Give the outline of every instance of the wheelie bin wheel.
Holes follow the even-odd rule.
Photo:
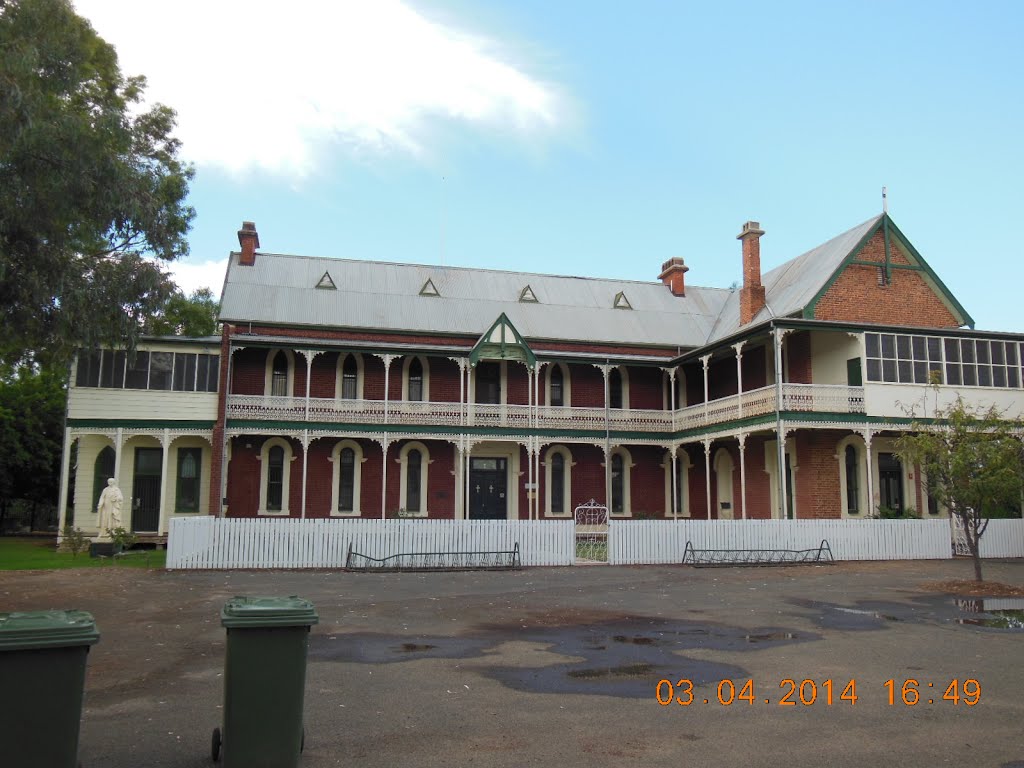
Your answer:
[[[213,762],[218,762],[220,756],[222,743],[221,731],[219,727],[213,730],[211,742],[211,757]]]

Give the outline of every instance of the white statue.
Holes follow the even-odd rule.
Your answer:
[[[115,483],[115,478],[108,478],[107,487],[103,489],[98,501],[97,510],[99,515],[98,524],[99,534],[95,539],[101,541],[110,541],[109,531],[122,526],[121,510],[124,499],[122,492]]]

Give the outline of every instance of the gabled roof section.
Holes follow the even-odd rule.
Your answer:
[[[888,214],[880,214],[764,274],[761,279],[766,291],[766,305],[751,322],[751,326],[778,317],[798,316],[812,318],[817,302],[838,278],[849,264],[857,261],[858,255],[867,243],[881,230],[887,230],[914,262],[914,269],[920,269],[937,294],[963,324],[973,325],[973,320],[891,220]],[[729,296],[708,339],[709,343],[726,337],[739,330],[739,289]]]
[[[882,268],[885,272],[885,276],[888,280],[892,269],[909,268],[921,271],[925,280],[936,294],[946,305],[961,325],[974,326],[974,321],[916,249],[885,212],[862,238],[818,290],[807,305],[803,309],[803,317],[813,320],[817,303],[850,264],[865,264],[857,258],[865,245],[881,230],[885,237],[887,256]],[[910,265],[891,264],[888,259],[888,252],[892,241],[898,243],[910,260]]]
[[[529,346],[513,325],[506,315],[502,313],[476,343],[469,354],[470,365],[475,366],[481,360],[516,360],[524,363],[532,370],[536,364],[536,358]]]

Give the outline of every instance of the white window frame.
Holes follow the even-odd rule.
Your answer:
[[[854,519],[863,519],[868,518],[874,513],[873,506],[869,503],[867,487],[866,452],[866,446],[862,437],[858,435],[848,435],[840,440],[837,444],[835,457],[837,461],[839,473],[840,501],[841,514],[843,518]],[[848,481],[846,467],[846,449],[849,445],[853,447],[857,454],[856,470],[858,477],[858,501],[860,509],[855,513],[851,513],[848,508],[847,493]]]
[[[273,362],[278,352],[284,352],[286,356],[288,369],[287,380],[287,397],[294,397],[295,365],[295,356],[293,350],[281,348],[273,348],[268,351],[265,366],[264,396],[272,396],[273,368]]]
[[[410,355],[403,358],[402,373],[402,401],[409,401],[409,368],[413,359],[419,359],[422,368],[423,378],[422,392],[423,396],[421,401],[411,401],[414,402],[430,402],[430,370],[428,360],[425,356],[419,355]]]
[[[568,365],[560,362],[553,362],[548,364],[545,374],[545,401],[546,407],[563,407],[567,408],[571,407],[571,379]],[[553,406],[551,403],[551,376],[555,367],[560,368],[562,374],[563,406]]]
[[[681,507],[677,512],[677,516],[681,518],[691,518],[689,494],[689,472],[693,466],[688,453],[681,445],[676,451],[677,465],[681,470],[682,487],[680,491],[680,501]],[[673,465],[671,452],[666,452],[663,466],[665,470],[665,517],[671,519],[673,514],[672,479],[672,473]]]
[[[620,378],[622,386],[622,408],[613,410],[627,410],[630,408],[629,381],[628,371],[625,365],[618,365],[616,366],[611,366],[608,371],[608,384],[607,388],[608,400],[608,407],[611,408],[610,404],[611,396],[611,382],[610,378],[612,369],[618,369],[620,374]]]
[[[258,459],[261,465],[260,476],[260,497],[258,515],[262,516],[285,517],[290,515],[289,504],[291,463],[296,458],[289,441],[279,437],[274,437],[265,441],[261,447]],[[267,509],[267,486],[269,470],[269,450],[276,445],[284,448],[282,487],[282,509],[278,511],[271,511]]]
[[[413,517],[429,517],[427,501],[428,497],[428,469],[431,462],[429,451],[425,445],[418,441],[411,441],[403,445],[396,460],[400,467],[400,494],[399,503],[400,509],[404,511],[406,516]],[[420,482],[420,510],[411,510],[406,506],[407,490],[407,459],[409,452],[417,448],[421,453]]]
[[[572,468],[575,464],[568,446],[557,445],[549,448],[545,455],[544,464],[545,470],[545,516],[560,518],[573,516],[571,480],[572,476]],[[563,486],[563,513],[552,513],[552,457],[557,454],[562,456],[565,474]]]
[[[766,440],[764,446],[765,464],[764,471],[769,477],[769,486],[771,501],[771,513],[772,519],[785,519],[785,513],[779,509],[779,484],[781,475],[778,465],[778,444],[776,439]],[[797,493],[799,464],[794,437],[790,437],[785,440],[786,451],[789,456],[792,475],[792,493],[787,494],[788,503],[793,507],[794,519],[800,519],[800,512]]]
[[[333,449],[329,460],[332,464],[332,498],[330,512],[330,517],[358,517],[362,516],[361,503],[361,465],[366,460],[363,454],[362,447],[356,442],[350,439],[345,439],[338,442]],[[347,447],[354,451],[353,504],[353,511],[343,512],[338,509],[340,494],[340,471],[341,467],[340,454]]]
[[[727,448],[721,447],[715,453],[712,464],[712,468],[715,475],[715,486],[717,506],[715,510],[717,519],[723,519],[730,520],[735,519],[736,511],[736,503],[733,481],[733,474],[736,468],[732,455]],[[728,488],[728,501],[730,505],[727,517],[723,513],[723,509],[721,505],[723,488]],[[725,462],[729,462],[727,468],[722,466]]]
[[[360,401],[364,399],[364,362],[362,354],[357,352],[341,352],[338,358],[336,369],[336,377],[335,400],[345,400],[342,396],[344,379],[343,370],[345,360],[350,356],[355,359],[357,372],[356,375],[356,395],[355,400]]]
[[[609,517],[625,518],[632,517],[631,492],[631,469],[635,466],[632,460],[631,454],[628,449],[623,446],[617,446],[608,454],[609,484],[608,513]],[[623,511],[617,514],[612,511],[613,505],[612,500],[613,496],[612,491],[613,481],[610,474],[612,465],[612,458],[615,454],[622,456],[623,472]]]

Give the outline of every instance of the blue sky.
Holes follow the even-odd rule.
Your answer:
[[[1024,332],[1019,310],[1024,163],[1023,4],[1018,2],[682,3],[427,1],[247,3],[151,0],[126,6],[112,0],[79,0],[76,6],[119,51],[125,72],[147,74],[152,97],[177,108],[184,155],[197,164],[190,200],[197,210],[189,260],[174,267],[185,288],[206,281],[219,291],[225,259],[243,219],[255,221],[265,251],[654,280],[664,259],[682,255],[689,267],[688,284],[725,287],[741,278],[738,232],[748,218],[762,222],[762,264],[765,271],[880,212],[882,185],[889,187],[889,213],[983,329]],[[148,23],[165,30],[159,37],[138,34]]]

